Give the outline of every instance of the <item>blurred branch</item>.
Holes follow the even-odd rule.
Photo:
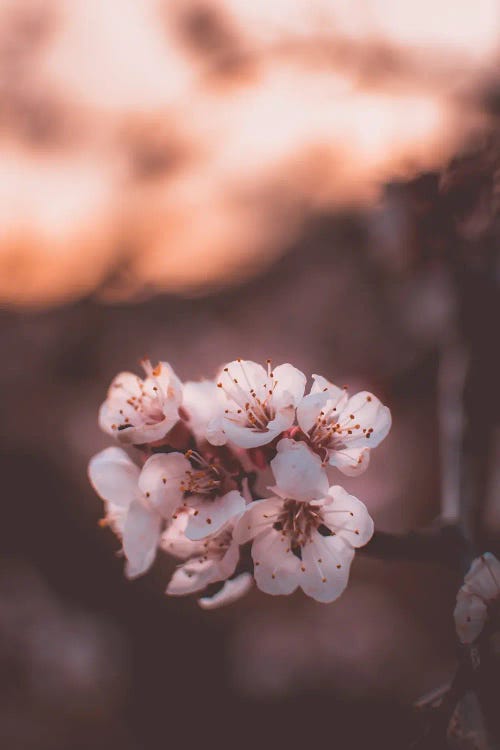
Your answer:
[[[468,648],[464,652],[451,683],[438,702],[432,698],[427,706],[421,703],[418,707],[419,710],[428,712],[428,719],[422,733],[411,746],[411,750],[442,750],[445,746],[449,725],[458,704],[470,687],[473,680],[475,665],[474,651]]]
[[[428,563],[438,563],[455,569],[459,566],[466,549],[465,540],[457,526],[449,525],[431,529],[411,532],[404,534],[398,534],[380,531],[376,531],[368,544],[359,550],[359,554],[386,560],[414,561]]]
[[[500,380],[500,364],[492,349],[491,325],[500,319],[500,300],[497,281],[499,219],[498,186],[500,151],[498,143],[494,139],[482,152],[457,159],[442,175],[437,203],[446,220],[446,262],[453,279],[457,305],[456,324],[443,351],[440,374],[439,399],[443,484],[442,519],[456,523],[462,550],[456,562],[464,576],[473,558],[480,552],[494,433],[499,417],[498,384]],[[500,724],[498,716],[498,670],[495,666],[490,623],[483,631],[477,643],[460,649],[459,664],[454,679],[439,704],[433,703],[428,724],[412,749],[438,750],[446,746],[450,723],[466,692],[470,691],[477,697],[484,718],[487,747],[497,748],[500,740]]]
[[[463,395],[467,366],[467,356],[456,331],[442,349],[438,374],[438,415],[440,436],[441,480],[441,519],[444,524],[459,524],[461,515],[460,500],[460,477],[461,451],[464,427]]]

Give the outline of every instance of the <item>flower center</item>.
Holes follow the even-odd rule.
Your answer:
[[[187,470],[180,483],[180,489],[185,498],[195,495],[202,495],[213,497],[219,494],[223,483],[225,479],[225,472],[219,467],[212,463],[207,462],[197,451],[188,450],[185,455],[191,462],[193,466],[193,470]]]
[[[301,557],[300,548],[310,539],[313,532],[319,530],[321,534],[323,526],[329,535],[330,533],[323,524],[319,508],[310,504],[310,503],[288,499],[284,501],[283,508],[276,522],[274,523],[273,528],[289,538],[292,551],[299,557]]]
[[[145,372],[152,384],[146,384],[141,378],[137,377],[137,386],[140,392],[138,395],[128,392],[128,397],[123,407],[118,410],[121,417],[121,421],[117,428],[119,432],[130,427],[134,426],[135,422],[139,421],[143,424],[152,425],[159,423],[165,418],[164,408],[165,400],[160,386],[156,379],[161,374],[161,364],[153,368],[149,360],[143,360],[142,365]],[[121,383],[117,383],[115,387],[125,389],[125,386]]]
[[[267,360],[267,379],[258,389],[253,386],[241,359],[237,359],[241,372],[241,378],[236,377],[230,372],[228,367],[224,368],[221,381],[216,385],[223,390],[227,398],[235,403],[237,408],[225,409],[226,418],[243,425],[256,431],[266,431],[268,425],[275,417],[276,412],[272,400],[273,393],[278,383],[272,371],[271,360]]]
[[[352,436],[363,436],[369,439],[373,431],[373,427],[363,427],[357,422],[354,414],[350,414],[345,417],[339,423],[339,416],[336,412],[336,408],[333,407],[327,411],[322,410],[316,419],[315,423],[309,431],[308,437],[311,446],[322,458],[328,450],[342,450],[347,447],[346,442]]]

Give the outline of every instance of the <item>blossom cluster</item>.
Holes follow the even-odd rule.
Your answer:
[[[459,640],[464,644],[471,644],[479,637],[490,614],[498,616],[500,609],[500,561],[489,551],[474,560],[458,593],[454,616],[456,629]]]
[[[202,594],[199,603],[203,608],[213,608],[240,598],[254,583],[267,594],[289,594],[300,587],[306,594],[320,602],[333,602],[345,590],[355,549],[368,543],[373,533],[373,522],[364,504],[334,482],[336,472],[354,477],[367,469],[371,450],[387,436],[391,425],[390,411],[374,394],[365,391],[349,396],[347,387],[339,388],[321,376],[313,375],[311,388],[306,395],[306,375],[288,363],[273,367],[269,359],[266,367],[251,361],[238,359],[223,366],[214,381],[181,382],[167,362],[142,361],[145,378],[124,371],[114,379],[99,413],[99,426],[119,443],[100,452],[89,461],[89,479],[105,504],[107,523],[122,540],[127,577],[134,578],[147,572],[161,549],[180,561],[165,591],[170,595]],[[123,447],[135,449],[135,461]]]

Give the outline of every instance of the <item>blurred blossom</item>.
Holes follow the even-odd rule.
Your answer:
[[[469,644],[476,640],[480,635],[488,618],[488,613],[500,599],[500,562],[492,553],[487,552],[474,560],[457,595],[457,602],[454,612],[455,624],[458,637],[462,643]],[[498,622],[494,622],[493,627],[497,626]]]
[[[264,3],[241,0],[108,0],[74,0],[70,4],[57,0],[6,0],[0,9],[0,301],[33,306],[81,296],[96,290],[112,299],[157,289],[187,292],[200,291],[254,274],[284,251],[307,217],[316,212],[374,202],[380,182],[394,175],[407,175],[442,163],[472,128],[485,121],[470,102],[481,81],[493,77],[499,53],[499,12],[494,0],[470,4],[439,0],[410,4],[387,0],[329,3],[324,0]]]

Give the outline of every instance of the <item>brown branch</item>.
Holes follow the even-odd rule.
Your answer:
[[[466,543],[458,527],[451,525],[417,531],[413,531],[403,534],[398,534],[380,531],[376,531],[368,544],[359,550],[360,554],[385,560],[412,561],[441,564],[456,570],[460,567],[461,561],[466,550]]]

